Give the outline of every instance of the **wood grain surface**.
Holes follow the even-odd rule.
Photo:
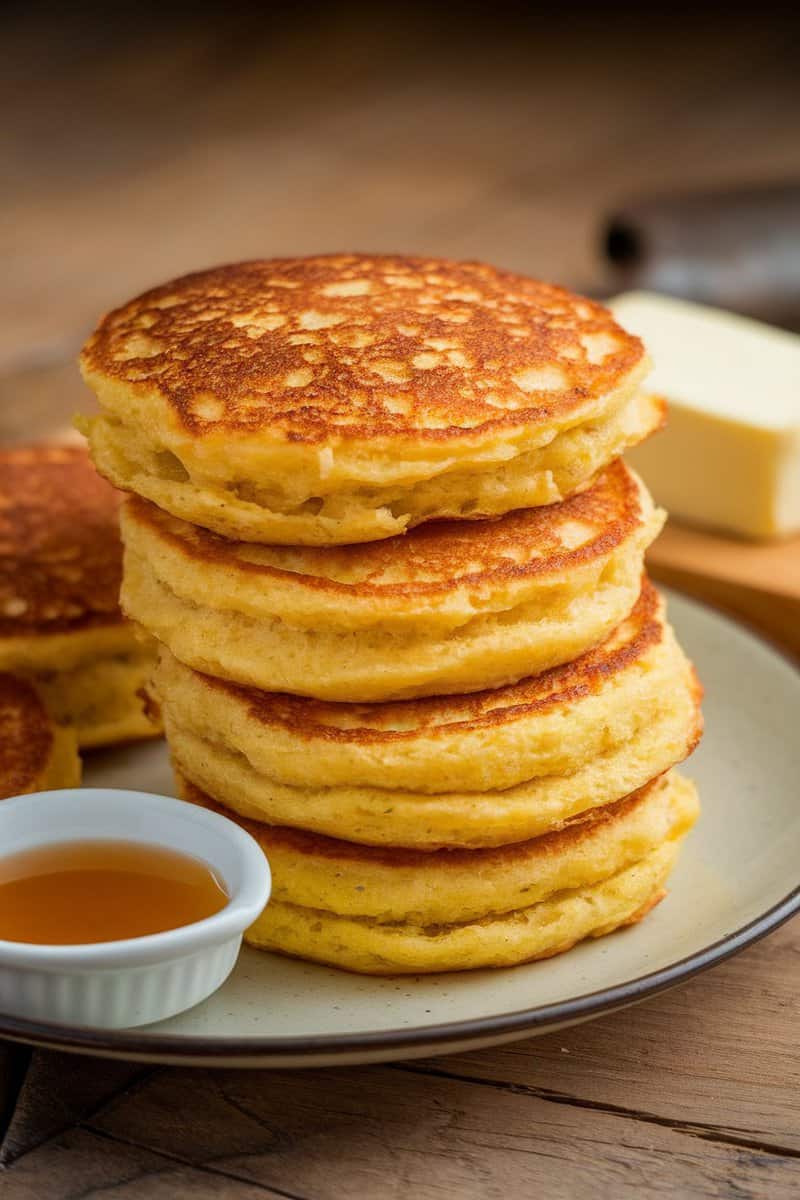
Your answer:
[[[670,522],[648,553],[648,562],[651,573],[660,581],[710,603],[741,619],[774,641],[800,661],[800,537],[767,543],[752,543]]]
[[[0,441],[68,435],[71,413],[90,402],[73,367],[76,350],[102,310],[172,273],[243,256],[352,248],[420,251],[481,258],[601,292],[605,283],[595,246],[601,215],[620,200],[644,191],[800,176],[796,21],[727,9],[723,23],[701,5],[691,21],[668,9],[566,8],[543,19],[539,6],[414,7],[307,4],[296,9],[228,3],[223,10],[161,8],[156,21],[141,6],[64,6],[59,17],[36,6],[13,6],[4,17],[0,191]],[[160,1069],[0,1045],[0,1196],[5,1200],[151,1200],[280,1197],[296,1200],[488,1198],[702,1197],[779,1200],[800,1195],[800,1069],[797,1052],[800,930],[797,921],[724,965],[653,1001],[565,1032],[492,1050],[384,1067],[275,1073]]]

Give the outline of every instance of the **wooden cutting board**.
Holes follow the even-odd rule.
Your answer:
[[[788,649],[800,660],[800,536],[784,541],[762,544],[746,542],[694,529],[670,521],[648,554],[648,566],[654,578],[727,610],[738,616]]]

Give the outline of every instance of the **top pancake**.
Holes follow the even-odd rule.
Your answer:
[[[238,539],[289,544],[331,544],[375,540],[437,516],[483,516],[560,500],[658,422],[655,414],[629,408],[648,363],[642,343],[619,327],[606,309],[563,289],[481,264],[432,259],[354,254],[247,262],[196,273],[153,289],[106,316],[82,352],[82,370],[106,412],[88,426],[97,466],[119,486],[136,491],[178,516]],[[582,436],[563,445],[557,436],[579,430]]]
[[[225,431],[264,432],[269,436],[326,445],[335,435],[368,439],[391,436],[446,440],[486,426],[525,424],[575,412],[618,389],[645,358],[641,342],[621,329],[606,309],[563,289],[481,264],[422,258],[344,255],[247,262],[192,274],[149,291],[108,315],[85,347],[82,359],[86,375],[124,382],[135,392],[152,389],[165,399],[183,428],[194,435]]]
[[[118,601],[122,567],[118,520],[118,495],[96,472],[82,447],[35,446],[0,451],[0,639],[64,633],[122,622]]]

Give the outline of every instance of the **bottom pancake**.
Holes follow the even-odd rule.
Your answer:
[[[273,901],[244,936],[249,945],[357,972],[374,975],[419,974],[494,967],[507,967],[558,955],[586,938],[597,938],[638,920],[664,896],[664,884],[677,858],[678,844],[668,843],[628,869],[599,883],[563,893],[525,909],[460,925],[424,927],[405,925],[381,925]]]
[[[637,792],[553,833],[494,849],[421,851],[368,847],[294,829],[264,825],[233,817],[259,841],[269,858],[273,873],[273,900],[245,936],[252,945],[367,973],[427,972],[509,965],[559,952],[587,936],[597,936],[636,917],[661,889],[681,839],[696,820],[698,808],[694,785],[673,773],[650,783]],[[181,792],[190,801],[221,810],[207,795],[179,776]]]
[[[74,730],[60,725],[53,719],[37,689],[29,681],[8,675],[0,675],[0,798],[59,788],[76,786],[80,783],[81,769]]]

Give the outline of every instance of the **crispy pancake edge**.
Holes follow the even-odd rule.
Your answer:
[[[159,539],[187,559],[200,565],[207,563],[229,567],[233,572],[290,582],[294,586],[333,593],[343,597],[358,595],[402,598],[441,594],[462,585],[478,587],[492,582],[563,573],[609,554],[629,538],[643,520],[642,483],[620,458],[608,468],[587,489],[558,504],[514,512],[481,522],[433,521],[391,539],[346,547],[302,548],[311,570],[307,573],[240,557],[235,550],[241,545],[201,527],[190,527],[137,495],[125,500],[125,519]],[[597,525],[597,533],[574,549],[557,549],[522,564],[503,552],[524,547],[527,538],[538,548],[547,547],[549,531],[558,529],[559,522],[575,520]],[[369,582],[369,578],[406,561],[418,569],[437,563],[442,571],[442,579],[391,583]],[[365,582],[343,582],[324,574],[325,562],[346,564],[350,558],[365,565],[368,573]],[[484,550],[492,565],[467,571],[463,564],[474,563]],[[271,552],[282,553],[281,547],[270,547]],[[288,548],[285,553],[288,558],[296,548]]]
[[[640,596],[626,622],[632,626],[631,634],[617,648],[609,648],[615,634],[580,658],[507,687],[452,697],[438,697],[372,704],[346,704],[265,692],[194,672],[204,686],[227,694],[234,702],[245,705],[248,718],[263,724],[288,728],[294,736],[348,742],[394,742],[418,738],[423,731],[427,737],[445,736],[454,729],[462,731],[513,721],[525,715],[565,705],[600,688],[603,682],[638,660],[664,637],[666,626],[657,590],[645,575]],[[413,729],[391,729],[370,727],[356,724],[359,714],[390,720],[394,714],[411,714],[420,715]],[[455,702],[460,712],[471,714],[447,723],[433,723],[431,718]],[[324,723],[326,714],[341,716],[345,712],[353,716],[354,725],[343,728]],[[506,701],[501,707],[496,704],[499,696]]]
[[[133,395],[159,397],[187,436],[271,431],[290,442],[323,443],[335,437],[446,440],[566,418],[611,396],[643,370],[648,361],[641,341],[621,328],[606,308],[566,290],[481,263],[392,255],[344,254],[242,262],[193,273],[151,289],[105,316],[82,350],[81,363],[86,380],[100,391],[105,382],[125,386]]]
[[[539,858],[563,856],[568,849],[574,848],[598,831],[602,825],[611,825],[623,819],[650,799],[666,778],[666,772],[632,793],[598,809],[589,810],[570,820],[560,828],[525,840],[492,847],[427,850],[356,843],[315,832],[287,826],[271,826],[233,813],[233,819],[262,845],[266,852],[275,844],[304,856],[324,858],[350,865],[360,863],[401,868],[421,868],[445,871],[473,866],[497,867],[526,858],[533,862]],[[180,773],[179,782],[184,797],[191,802],[223,815],[231,816],[230,810]]]

